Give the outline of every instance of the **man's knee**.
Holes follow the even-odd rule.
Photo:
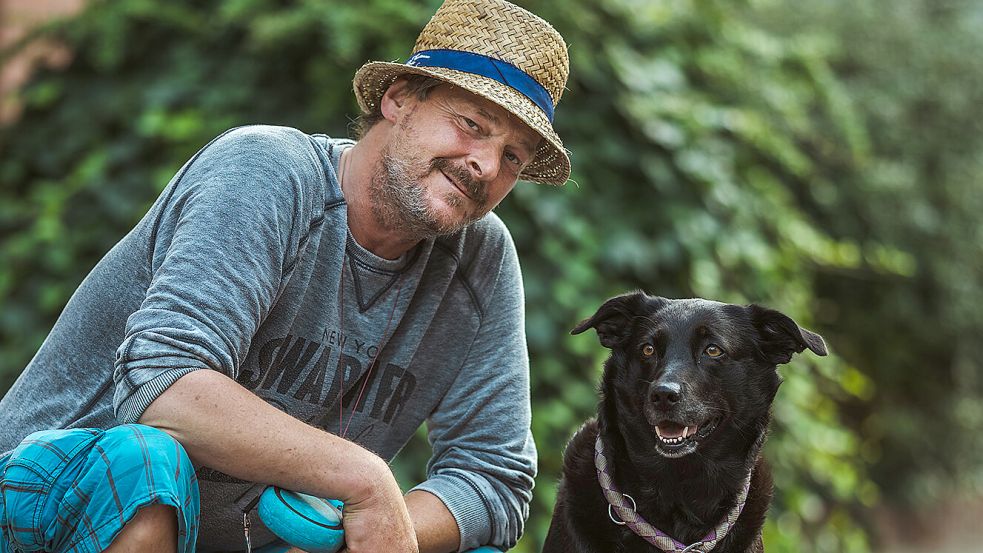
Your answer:
[[[198,504],[198,487],[193,467],[181,444],[159,429],[141,425],[124,425],[107,430],[83,429],[38,432],[22,443],[7,462],[1,484],[9,522],[26,530],[14,537],[32,547],[47,544],[67,548],[81,541],[103,549],[124,526],[133,523],[134,536],[142,540],[145,536],[176,535],[192,548],[197,534]],[[95,534],[74,531],[84,527],[83,519],[99,529]],[[178,516],[182,522],[178,532]]]
[[[173,473],[179,477],[188,477],[188,473],[182,474],[182,469],[191,468],[191,463],[182,445],[167,433],[154,427],[136,424],[126,424],[106,430],[98,443],[99,447],[120,464],[152,464],[161,468],[170,467],[174,469]]]

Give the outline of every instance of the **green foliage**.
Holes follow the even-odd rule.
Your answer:
[[[853,428],[865,439],[864,450],[874,462],[873,477],[891,501],[923,504],[956,488],[972,494],[983,490],[979,467],[983,464],[983,444],[977,437],[983,425],[983,388],[975,345],[983,331],[983,244],[981,230],[983,163],[983,58],[966,53],[980,49],[979,23],[983,20],[983,5],[961,0],[949,2],[920,2],[814,3],[793,13],[776,6],[763,18],[770,27],[826,44],[831,72],[839,76],[840,88],[848,90],[857,115],[854,132],[864,144],[865,154],[853,160],[822,151],[816,185],[802,193],[802,204],[831,235],[848,237],[865,248],[855,271],[818,270],[815,275],[817,302],[825,306],[819,318],[840,350],[880,385],[869,403],[850,406]],[[834,43],[816,31],[839,38]],[[884,257],[881,251],[904,251]]]
[[[784,0],[530,1],[522,3],[553,23],[567,39],[572,62],[571,81],[557,112],[557,128],[572,153],[574,182],[560,188],[520,183],[498,210],[514,234],[524,272],[533,385],[533,426],[540,452],[540,472],[526,535],[517,551],[537,551],[548,528],[565,441],[596,408],[596,383],[605,351],[588,335],[570,337],[567,331],[608,297],[636,287],[669,297],[703,296],[731,302],[759,302],[782,310],[806,326],[818,325],[840,357],[798,357],[785,368],[767,453],[776,475],[776,500],[764,534],[769,551],[861,552],[869,547],[857,515],[882,498],[876,482],[893,497],[911,482],[946,482],[979,466],[970,444],[949,457],[928,446],[940,434],[948,440],[983,421],[973,341],[981,330],[980,197],[972,187],[981,173],[979,108],[983,74],[972,23],[980,11],[967,2],[911,1],[903,11],[885,0],[839,1],[812,6]],[[300,0],[105,0],[92,2],[83,14],[47,32],[68,44],[76,57],[65,70],[40,72],[19,94],[25,108],[22,119],[0,130],[0,390],[6,390],[40,344],[69,296],[93,264],[137,221],[172,175],[197,149],[228,127],[253,123],[281,124],[343,137],[356,111],[350,77],[365,60],[405,59],[420,28],[439,1],[371,0],[353,4]],[[421,479],[428,449],[422,430],[393,467],[405,485]],[[918,444],[913,466],[903,450]]]

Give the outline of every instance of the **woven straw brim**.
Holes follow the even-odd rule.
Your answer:
[[[430,76],[460,87],[497,104],[516,116],[544,139],[533,159],[519,175],[520,179],[539,183],[561,185],[568,180],[570,172],[570,161],[562,142],[544,113],[528,98],[511,87],[489,78],[474,74],[440,67],[419,67],[387,62],[371,62],[364,65],[357,71],[353,80],[354,91],[360,108],[367,113],[373,111],[380,101],[384,93],[398,76],[409,74],[416,74]]]

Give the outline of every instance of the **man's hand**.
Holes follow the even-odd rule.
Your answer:
[[[366,467],[366,471],[371,471],[375,473],[373,480],[374,484],[366,497],[351,499],[344,506],[343,526],[345,531],[346,551],[352,553],[392,552],[397,553],[418,553],[419,548],[413,523],[408,512],[400,489],[391,471],[384,461],[379,458],[379,463]]]
[[[413,525],[400,490],[386,462],[373,453],[353,443],[308,425],[273,407],[223,374],[209,370],[198,370],[181,377],[149,406],[139,421],[168,432],[184,446],[192,460],[244,480],[266,483],[316,496],[339,499],[345,503],[343,522],[348,550],[352,553],[419,553]]]
[[[459,542],[459,531],[453,516],[439,499],[427,492],[415,490],[404,496],[405,504],[415,527],[415,533],[420,553],[444,553],[458,550]],[[285,553],[308,553],[298,548],[293,547]],[[346,516],[345,523],[347,528],[350,509],[346,504],[345,510]],[[367,518],[359,515],[356,525],[362,525]],[[351,550],[343,549],[338,553],[345,553]],[[371,528],[370,523],[365,525]]]

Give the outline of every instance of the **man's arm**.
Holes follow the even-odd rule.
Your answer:
[[[139,422],[162,429],[179,441],[193,460],[240,479],[267,483],[321,497],[336,498],[346,502],[344,523],[348,548],[351,553],[380,551],[413,552],[417,549],[413,526],[397,483],[385,461],[356,444],[310,426],[276,409],[223,374],[209,370],[197,370],[183,376],[156,398],[140,417]]]
[[[223,375],[210,371],[195,371],[181,378],[153,402],[139,421],[165,430],[181,442],[195,461],[245,480],[266,482],[321,497],[338,498],[346,503],[346,517],[353,507],[349,504],[371,503],[379,497],[400,492],[391,472],[383,460],[358,445],[305,424],[274,408]],[[459,531],[452,515],[438,498],[424,491],[412,491],[405,496],[405,508],[412,520],[421,553],[444,553],[458,550]],[[398,538],[398,530],[387,531],[391,538]],[[393,503],[393,497],[381,501]]]
[[[454,517],[441,500],[427,492],[419,490],[413,490],[405,495],[405,502],[414,526],[421,553],[447,553],[457,551],[460,545],[460,532]]]
[[[499,252],[494,252],[497,230],[492,226],[503,224],[491,216],[479,224],[486,233],[483,259],[471,263],[480,268],[470,275],[472,289],[481,291],[477,300],[482,307],[480,328],[451,386],[427,420],[428,436],[434,453],[428,466],[428,479],[413,490],[428,492],[443,502],[457,523],[461,548],[465,550],[483,545],[512,548],[522,534],[536,473],[536,452],[531,433],[528,362],[525,340],[522,284],[515,250],[503,226]]]

